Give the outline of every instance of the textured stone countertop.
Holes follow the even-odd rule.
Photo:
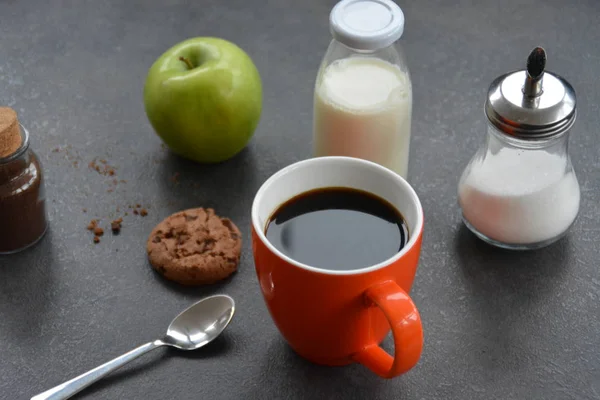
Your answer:
[[[25,0],[0,2],[0,104],[16,108],[46,169],[50,230],[40,243],[21,254],[0,257],[0,399],[26,399],[161,335],[172,317],[192,302],[209,294],[225,292],[237,300],[237,314],[222,339],[194,354],[158,349],[76,396],[82,399],[412,399],[600,399],[600,210],[599,71],[600,2],[593,0],[452,1],[439,0],[399,1],[407,20],[402,42],[408,57],[414,88],[413,134],[409,178],[422,200],[427,220],[421,261],[411,294],[420,311],[425,332],[425,346],[419,366],[395,380],[380,380],[359,365],[331,368],[312,365],[291,352],[270,320],[256,280],[249,237],[250,206],[256,190],[267,177],[284,166],[310,156],[313,81],[329,41],[328,16],[334,0],[218,1]],[[529,52],[537,44],[545,47],[549,55],[548,68],[566,77],[577,90],[579,116],[571,137],[570,150],[582,190],[581,213],[567,237],[540,252],[517,253],[496,250],[478,241],[462,226],[455,195],[459,174],[484,138],[483,102],[489,82],[501,73],[522,67]],[[260,124],[249,146],[235,158],[221,165],[202,166],[170,156],[152,130],[143,110],[142,89],[148,67],[164,50],[185,38],[210,35],[229,39],[244,48],[256,62],[264,83],[264,106]],[[245,236],[239,272],[223,284],[185,290],[160,278],[148,266],[144,243],[154,224],[175,211],[198,206],[213,207],[236,222]],[[150,209],[147,217],[126,215],[120,236],[106,234],[96,246],[86,227],[91,218],[114,219],[136,202]],[[87,167],[96,156],[116,168],[117,183]]]

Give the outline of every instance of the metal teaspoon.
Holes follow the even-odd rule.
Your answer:
[[[177,316],[168,327],[165,337],[145,344],[60,385],[34,396],[30,400],[63,400],[69,398],[100,379],[142,355],[159,347],[170,346],[182,350],[193,350],[201,348],[218,337],[227,326],[231,320],[235,311],[235,301],[227,295],[214,295],[206,298],[192,305]]]

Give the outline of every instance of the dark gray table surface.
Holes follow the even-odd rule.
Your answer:
[[[0,258],[0,399],[26,399],[160,335],[172,317],[192,302],[209,294],[225,292],[237,300],[237,313],[225,336],[206,349],[189,355],[160,349],[81,393],[78,398],[105,399],[600,399],[600,282],[598,248],[600,240],[599,71],[600,2],[594,0],[446,1],[442,0],[400,1],[407,19],[403,44],[408,56],[414,84],[413,135],[409,178],[422,200],[427,218],[421,261],[411,294],[421,313],[426,341],[420,364],[409,373],[392,381],[378,379],[360,366],[333,368],[311,365],[289,350],[269,318],[255,276],[249,236],[250,206],[256,190],[267,177],[284,166],[310,156],[313,81],[329,41],[328,16],[334,0],[210,1],[95,1],[4,1],[0,2],[0,104],[16,108],[46,169],[50,230],[42,242],[24,253]],[[483,139],[485,124],[482,107],[489,82],[497,75],[522,66],[529,51],[540,44],[549,52],[549,69],[564,75],[578,91],[579,115],[569,146],[583,193],[579,218],[566,238],[540,252],[514,253],[497,250],[479,242],[461,225],[455,190],[461,171]],[[264,107],[260,124],[249,146],[238,156],[222,165],[202,166],[170,156],[152,130],[143,111],[142,88],[148,67],[164,50],[185,38],[210,35],[226,38],[242,46],[256,62],[264,83]],[[166,282],[149,269],[144,243],[153,225],[174,211],[206,205],[233,219],[245,234],[240,272],[223,284],[189,290]],[[105,235],[97,246],[85,228],[91,217],[106,221],[122,214],[134,202],[150,208],[146,218],[128,214],[120,236]],[[112,181],[87,167],[96,156],[117,168],[118,185],[111,193]]]

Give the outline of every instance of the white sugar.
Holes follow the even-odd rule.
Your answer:
[[[555,238],[567,230],[574,220],[579,210],[580,194],[576,176],[567,166],[566,158],[541,150],[519,150],[503,148],[496,154],[487,153],[483,162],[475,163],[469,174],[465,176],[459,187],[459,201],[465,218],[477,231],[490,238],[500,242],[511,244],[532,244]]]

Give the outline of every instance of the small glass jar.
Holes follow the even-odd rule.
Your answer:
[[[493,245],[510,249],[533,249],[547,246],[564,236],[575,220],[579,211],[580,199],[580,188],[568,151],[569,134],[576,118],[576,103],[575,92],[568,82],[560,77],[545,71],[545,52],[540,48],[536,48],[530,57],[527,71],[518,71],[501,76],[490,85],[485,111],[489,121],[485,142],[465,168],[458,185],[458,200],[465,225],[481,239]],[[543,61],[531,61],[531,57],[542,57]]]
[[[28,131],[20,124],[21,145],[14,153],[7,157],[0,158],[0,254],[14,253],[24,249],[36,243],[43,236],[47,229],[47,221],[45,201],[44,179],[41,165],[38,158],[30,146]]]
[[[332,10],[330,16],[330,29],[333,37],[321,63],[315,83],[313,117],[313,156],[346,156],[360,158],[375,162],[392,170],[403,177],[407,178],[410,144],[412,112],[412,85],[409,70],[401,46],[397,43],[404,31],[404,16],[400,8],[390,0],[342,0]]]

